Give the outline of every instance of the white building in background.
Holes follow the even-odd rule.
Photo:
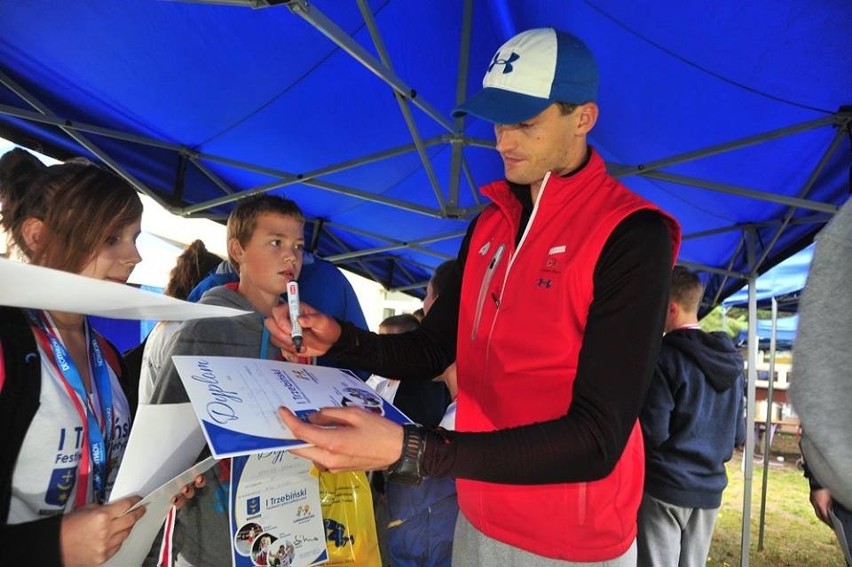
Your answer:
[[[795,432],[798,422],[798,417],[789,401],[788,394],[790,383],[793,377],[792,368],[792,353],[788,351],[779,351],[774,362],[773,385],[773,392],[771,408],[771,420],[781,425],[790,432]],[[770,376],[770,367],[769,352],[762,350],[758,350],[756,370],[757,378],[755,385],[756,394],[755,419],[763,423],[766,419],[768,404],[768,392]],[[748,363],[746,360],[745,367],[746,374],[748,371]]]
[[[370,330],[377,331],[380,323],[388,316],[406,313],[411,313],[422,307],[422,301],[409,295],[398,292],[389,292],[378,283],[346,270],[341,270],[352,285],[358,297]]]
[[[163,289],[168,281],[169,274],[182,250],[196,239],[201,239],[209,251],[223,258],[227,258],[226,231],[224,224],[205,219],[187,219],[171,214],[150,197],[139,195],[143,203],[142,233],[136,242],[143,260],[136,266],[128,283]],[[341,270],[355,290],[370,329],[376,332],[381,321],[387,316],[402,313],[410,313],[423,306],[420,300],[399,292],[389,292],[377,283],[345,270]],[[0,256],[9,257],[6,236],[0,228]],[[0,138],[0,155],[17,146],[6,140]],[[33,151],[43,161],[51,166],[58,161]]]

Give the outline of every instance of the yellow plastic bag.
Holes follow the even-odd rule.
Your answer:
[[[320,498],[329,560],[325,565],[329,567],[381,567],[381,559],[377,537],[370,485],[364,472],[348,472],[342,473],[320,472],[319,476]]]

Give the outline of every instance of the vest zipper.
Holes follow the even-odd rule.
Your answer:
[[[471,340],[476,339],[476,332],[479,327],[479,321],[482,316],[482,307],[485,301],[491,281],[494,277],[494,273],[506,247],[505,243],[500,245],[497,249],[485,273],[479,293],[479,298],[476,303],[476,313],[473,319],[473,329],[470,335]],[[541,181],[541,186],[529,220],[522,236],[515,250],[503,275],[503,284],[500,288],[500,296],[492,295],[498,309],[503,298],[503,292],[506,288],[506,281],[509,277],[509,272],[525,241],[538,211],[538,206],[544,193],[544,189],[550,177],[549,170]],[[493,331],[497,318],[491,321],[491,330]],[[489,342],[492,333],[489,332]]]
[[[485,300],[489,297],[488,291],[495,272],[505,249],[505,244],[500,244],[494,254],[483,277],[479,293],[472,330],[471,340],[475,340],[477,335],[477,330],[479,326]]]

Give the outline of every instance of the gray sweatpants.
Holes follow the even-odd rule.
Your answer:
[[[708,556],[718,509],[685,508],[668,504],[645,493],[640,507],[638,521],[638,567],[705,567]]]
[[[636,542],[633,543],[626,553],[615,559],[602,562],[584,563],[571,562],[547,558],[528,552],[493,539],[483,534],[473,527],[463,514],[459,513],[454,536],[452,563],[452,567],[479,567],[496,565],[519,566],[552,567],[636,567]]]

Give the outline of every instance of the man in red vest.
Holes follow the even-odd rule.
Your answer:
[[[460,510],[454,544],[453,565],[573,565],[589,563],[619,567],[636,564],[636,515],[642,495],[644,459],[638,416],[659,350],[672,270],[681,236],[677,222],[609,176],[600,156],[586,141],[598,117],[596,64],[588,48],[575,36],[549,28],[526,31],[505,42],[489,63],[482,90],[453,112],[456,117],[468,114],[495,123],[496,147],[504,162],[505,178],[481,189],[492,202],[471,224],[460,250],[454,273],[417,332],[380,336],[355,329],[305,307],[301,319],[307,355],[329,354],[344,365],[404,379],[438,375],[456,359],[459,386],[456,431],[398,425],[359,409],[325,408],[305,424],[283,408],[280,417],[296,436],[315,445],[296,452],[332,470],[387,469],[397,480],[415,482],[423,475],[456,477]],[[279,308],[267,324],[288,359],[295,360],[286,307]],[[335,430],[317,426],[335,424]]]

